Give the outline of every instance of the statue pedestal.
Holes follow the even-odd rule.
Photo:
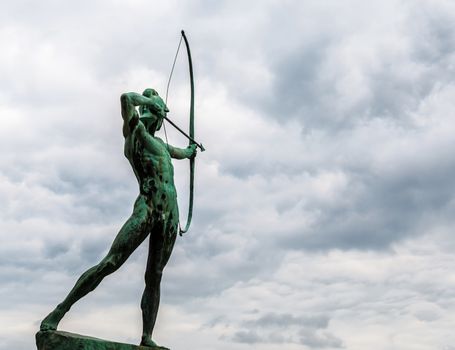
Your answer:
[[[167,348],[158,346],[156,347],[149,347],[123,343],[113,342],[101,339],[81,335],[62,331],[39,331],[36,335],[36,342],[38,350],[170,350]]]

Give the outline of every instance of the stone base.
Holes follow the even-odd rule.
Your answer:
[[[158,346],[156,347],[149,347],[123,343],[113,342],[96,338],[60,331],[39,331],[36,335],[36,342],[38,350],[170,350],[166,348]]]

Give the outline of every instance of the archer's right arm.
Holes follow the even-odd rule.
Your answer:
[[[125,138],[138,126],[144,128],[143,124],[140,122],[138,114],[135,107],[140,106],[147,106],[152,108],[155,110],[160,111],[163,109],[161,103],[161,98],[153,96],[149,97],[146,97],[140,94],[132,92],[124,93],[120,96],[121,103],[121,111],[122,117],[124,121],[123,130],[123,134]]]

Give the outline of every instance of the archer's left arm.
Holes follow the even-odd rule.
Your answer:
[[[168,149],[170,154],[172,158],[177,159],[188,159],[193,158],[195,157],[197,152],[196,150],[196,146],[197,145],[193,144],[184,149],[175,147],[168,144]]]

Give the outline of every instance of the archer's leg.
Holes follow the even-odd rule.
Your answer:
[[[106,257],[98,264],[83,273],[67,296],[42,322],[40,328],[42,330],[55,330],[63,317],[69,310],[74,303],[96,288],[105,277],[118,269],[147,236],[148,232],[147,228],[148,212],[144,201],[139,197],[135,204],[134,210],[131,216],[123,226],[116,237]]]
[[[145,277],[145,289],[142,297],[141,304],[143,323],[143,331],[141,345],[148,346],[158,346],[152,339],[152,335],[158,311],[160,299],[160,286],[163,270],[169,259],[174,245],[177,233],[177,226],[172,224],[168,229],[163,228],[162,224],[158,224],[152,231],[150,235],[150,240],[149,253]]]

